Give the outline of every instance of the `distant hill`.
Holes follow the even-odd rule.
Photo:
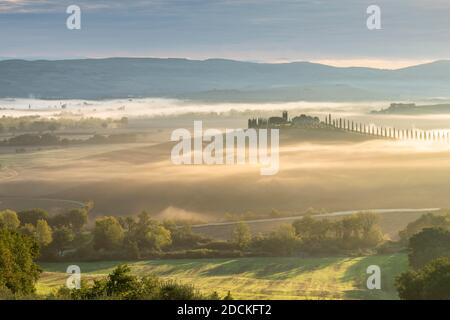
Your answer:
[[[42,60],[36,61],[10,60],[0,61],[0,98],[37,98],[60,99],[72,98],[87,99],[107,99],[131,97],[162,97],[192,99],[212,101],[295,101],[299,100],[312,101],[351,101],[401,99],[412,99],[450,96],[450,61],[441,61],[395,70],[387,70],[355,67],[341,68],[306,62],[299,62],[280,64],[257,63],[218,59],[201,60],[141,58],[110,58],[108,59],[89,59],[48,61]]]
[[[401,114],[405,115],[426,114],[450,114],[450,104],[421,105],[420,106],[413,104],[392,103],[388,108],[377,111],[372,111],[372,113],[377,114]]]

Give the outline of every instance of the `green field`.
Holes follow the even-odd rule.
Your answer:
[[[193,284],[204,293],[210,293],[215,290],[221,295],[225,295],[229,289],[233,296],[240,299],[397,299],[397,295],[393,284],[395,276],[407,269],[407,256],[403,254],[368,256],[351,258],[345,257],[319,258],[260,258],[173,260],[160,260],[129,262],[133,272],[139,275],[154,274],[165,279],[174,279],[181,282]],[[64,284],[67,276],[64,272],[69,264],[76,264],[80,266],[84,280],[106,275],[120,262],[64,263],[44,263],[40,266],[45,270],[37,286],[39,294],[49,293]],[[368,290],[365,285],[367,277],[366,268],[370,265],[378,265],[381,269],[381,290]]]

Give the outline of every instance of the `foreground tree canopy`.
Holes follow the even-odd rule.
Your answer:
[[[450,232],[441,228],[427,228],[416,234],[410,238],[408,247],[409,251],[409,262],[410,266],[417,269],[422,267],[431,261],[437,258],[444,257],[450,258]]]
[[[39,246],[33,238],[19,234],[15,231],[4,228],[0,229],[0,288],[9,290],[12,294],[25,295],[33,293],[35,289],[34,285],[38,278],[40,273],[38,266],[34,263],[34,259],[39,255]]]
[[[439,258],[429,263],[417,271],[407,271],[399,276],[396,281],[396,285],[400,299],[417,300],[450,300],[450,259],[446,258]]]
[[[57,297],[78,300],[168,300],[188,300],[211,299],[217,300],[221,298],[215,292],[210,295],[203,295],[191,285],[181,284],[170,280],[164,281],[156,277],[152,276],[139,277],[132,274],[129,266],[125,265],[119,265],[105,278],[98,280],[94,280],[93,286],[83,282],[81,289],[75,289],[69,290],[63,287],[59,292]],[[228,300],[232,299],[230,293],[223,298]]]

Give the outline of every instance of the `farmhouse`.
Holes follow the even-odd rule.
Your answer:
[[[303,128],[318,128],[323,126],[323,124],[318,117],[314,117],[302,114],[291,119],[289,119],[287,110],[282,112],[282,117],[273,116],[267,119],[263,118],[256,118],[248,119],[248,128],[286,128],[290,127]]]

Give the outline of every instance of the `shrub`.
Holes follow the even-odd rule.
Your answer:
[[[408,271],[400,275],[396,280],[396,286],[400,299],[415,300],[450,300],[450,259],[446,258],[440,258],[430,262],[422,268],[416,271]]]

